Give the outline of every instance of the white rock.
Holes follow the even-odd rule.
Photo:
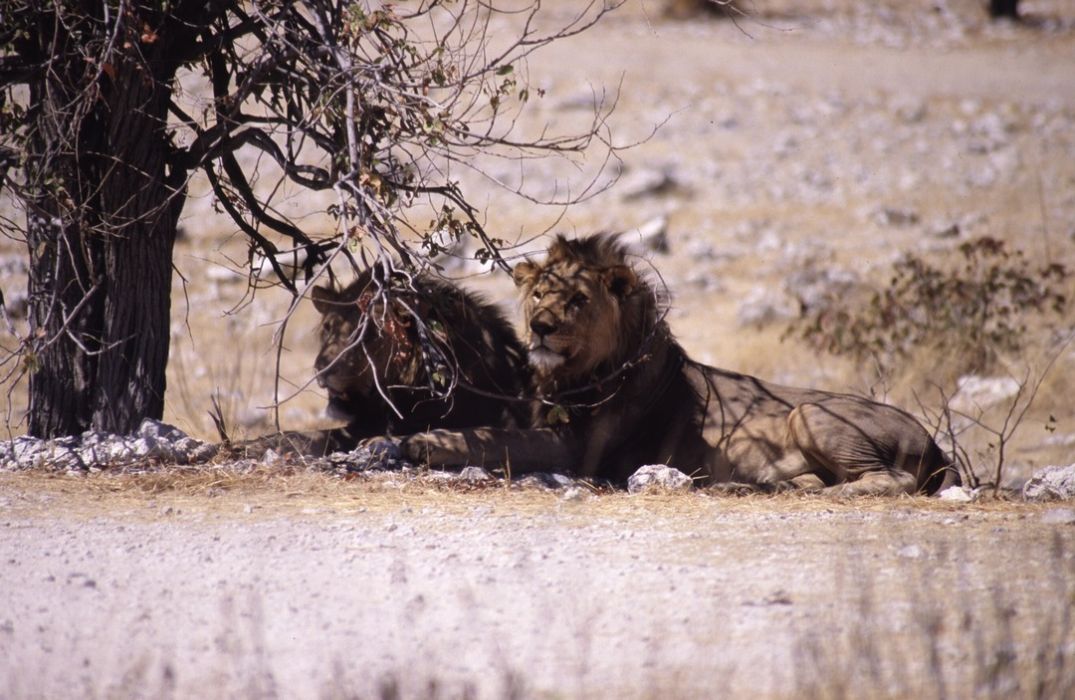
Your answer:
[[[683,491],[690,490],[693,486],[693,481],[689,476],[680,471],[665,465],[644,465],[628,478],[628,491],[633,494],[645,492],[660,491]]]
[[[283,273],[293,280],[303,271],[308,255],[305,247],[295,250],[279,253],[274,256],[263,256],[257,261],[254,269],[256,277],[260,279],[267,278],[276,279],[276,271],[269,257],[273,258]],[[246,280],[245,275],[241,276],[235,275],[239,278],[231,281]],[[230,281],[225,276],[221,281]],[[229,268],[221,268],[226,270]]]
[[[174,442],[188,437],[184,432],[176,427],[166,423],[148,418],[144,418],[140,425],[137,434],[142,437],[149,437],[168,440]]]
[[[962,412],[969,413],[979,409],[985,409],[1000,403],[1016,395],[1020,388],[1019,382],[1011,377],[985,377],[974,375],[967,375],[957,379],[957,391],[951,401],[952,407]]]
[[[923,555],[923,549],[917,545],[912,544],[901,548],[896,552],[898,557],[912,559],[920,559]]]
[[[475,466],[470,466],[463,468],[459,475],[460,480],[470,483],[481,483],[493,480],[493,476],[488,471],[483,468]]]
[[[959,503],[964,503],[973,502],[977,497],[977,492],[964,486],[951,486],[938,494],[937,497],[941,500]]]
[[[1023,496],[1026,500],[1039,501],[1075,499],[1075,463],[1065,466],[1048,466],[1036,471],[1032,477],[1023,485]]]
[[[591,493],[586,489],[576,486],[566,488],[561,497],[562,500],[575,502],[589,500]]]
[[[621,198],[625,200],[635,200],[647,197],[665,195],[681,185],[671,165],[660,169],[648,169],[636,171],[624,176],[616,186]]]
[[[212,266],[205,272],[207,279],[220,283],[235,283],[244,282],[248,279],[245,273],[223,266]]]
[[[639,254],[650,252],[669,253],[668,234],[668,218],[662,215],[649,220],[635,228],[627,230],[620,235],[620,241],[632,252]]]

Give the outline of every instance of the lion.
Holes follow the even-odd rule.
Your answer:
[[[667,464],[707,484],[745,484],[764,491],[797,489],[847,495],[883,495],[931,493],[960,482],[958,472],[917,419],[896,407],[854,395],[776,385],[748,375],[704,365],[689,358],[668,327],[656,289],[630,265],[626,249],[613,237],[599,235],[573,240],[557,236],[543,262],[520,262],[512,273],[523,295],[533,389],[539,399],[529,430],[482,429],[418,433],[398,442],[405,456],[438,464],[506,464],[513,473],[554,468],[568,469],[581,477],[623,482],[642,464]]]
[[[388,277],[378,270],[377,275],[368,269],[340,291],[330,286],[313,286],[309,295],[320,316],[320,348],[314,363],[318,383],[328,394],[327,414],[347,425],[324,431],[290,431],[242,445],[251,453],[268,447],[285,452],[313,456],[354,449],[363,439],[385,435],[403,435],[440,428],[457,429],[479,426],[518,427],[528,424],[527,407],[519,397],[528,383],[529,370],[525,350],[510,322],[494,304],[448,281],[427,275],[406,276],[398,272]]]

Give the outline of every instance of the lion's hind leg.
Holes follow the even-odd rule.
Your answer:
[[[899,440],[877,426],[886,417],[883,412],[890,407],[865,401],[834,397],[828,401],[799,404],[788,416],[788,430],[791,441],[814,468],[815,474],[829,485],[823,492],[838,495],[889,495],[912,494],[918,489],[916,476],[898,466]]]

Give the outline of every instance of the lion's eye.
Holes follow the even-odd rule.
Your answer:
[[[569,306],[580,308],[586,305],[589,301],[589,297],[582,293],[577,293],[569,300]]]

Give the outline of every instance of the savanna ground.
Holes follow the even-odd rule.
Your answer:
[[[922,499],[833,502],[812,498],[586,495],[442,485],[433,475],[417,479],[230,472],[224,467],[161,476],[0,474],[0,697],[279,696],[685,697],[708,696],[1069,697],[1075,687],[1075,531],[1070,510],[999,500],[956,506]],[[826,356],[782,335],[809,283],[787,284],[791,276],[881,283],[904,251],[941,258],[974,236],[993,235],[1038,262],[1075,262],[1075,12],[1064,0],[1024,2],[1028,23],[988,25],[977,3],[759,2],[759,15],[738,21],[665,21],[656,2],[632,2],[593,30],[532,58],[528,72],[545,93],[522,129],[579,125],[602,91],[619,94],[612,124],[618,142],[644,141],[624,154],[622,180],[607,192],[567,211],[534,206],[461,172],[497,235],[520,244],[513,256],[543,247],[543,231],[630,230],[659,216],[667,219],[669,251],[649,255],[673,293],[672,327],[695,358],[785,382],[877,394],[909,407],[933,401],[933,384],[951,388],[964,367],[942,348],[926,349],[883,378],[872,365]],[[236,435],[268,431],[275,355],[271,337],[289,299],[273,288],[244,300],[245,280],[228,269],[246,257],[244,241],[215,216],[204,187],[195,182],[177,254],[172,353],[165,419],[205,440],[215,437],[206,411],[215,392]],[[1006,452],[1004,480],[1015,485],[1038,466],[1073,462],[1075,354],[1063,349]],[[317,340],[313,310],[304,307],[290,325],[281,357],[281,398],[308,381]],[[1024,350],[992,369],[993,376],[1039,369],[1072,324],[1072,311],[1030,324]],[[286,428],[318,427],[324,398],[308,386],[279,410]],[[586,173],[551,164],[527,171],[524,187],[538,196],[584,181]],[[962,439],[983,477],[996,460],[989,434],[968,430]],[[23,285],[17,244],[0,240],[5,297]],[[470,267],[455,273],[515,310],[506,276],[472,276]],[[332,223],[313,213],[327,204],[305,195],[292,203],[311,231]],[[997,425],[1007,405],[966,397],[964,407]],[[20,434],[21,387],[13,387],[9,434]],[[518,164],[490,163],[495,177],[518,184]]]

